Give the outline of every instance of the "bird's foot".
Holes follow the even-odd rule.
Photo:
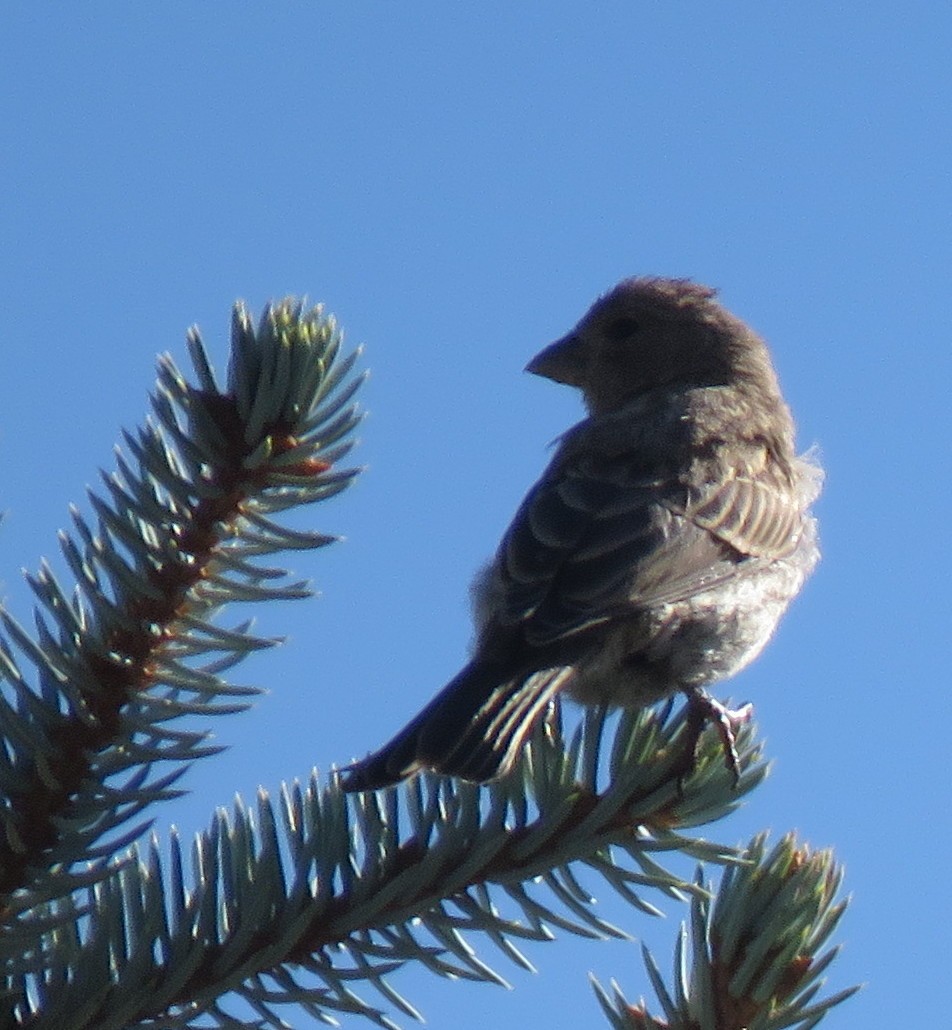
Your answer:
[[[679,773],[678,781],[680,790],[685,778],[694,770],[698,743],[706,724],[712,723],[718,734],[722,743],[725,765],[733,778],[735,789],[739,783],[741,772],[735,734],[736,730],[750,720],[753,712],[753,705],[748,703],[737,709],[731,709],[719,702],[700,687],[691,687],[684,690],[688,700],[688,733],[684,755],[684,764]]]

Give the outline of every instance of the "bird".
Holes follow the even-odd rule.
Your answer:
[[[690,732],[688,767],[705,724],[713,723],[723,742],[726,765],[739,777],[733,730],[750,716],[751,705],[732,711],[709,694],[706,687],[737,673],[759,654],[819,559],[817,524],[810,507],[821,489],[822,472],[811,454],[796,456],[794,426],[764,339],[717,301],[717,291],[687,278],[637,277],[623,280],[596,301],[571,331],[531,359],[526,371],[581,390],[587,416],[560,437],[550,462],[521,503],[495,554],[473,583],[474,646],[467,664],[395,737],[377,751],[341,770],[344,791],[380,790],[424,770],[477,782],[493,781],[511,770],[535,724],[558,695],[581,703],[639,709],[680,693],[687,697]]]

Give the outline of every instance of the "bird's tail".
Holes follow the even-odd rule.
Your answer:
[[[423,769],[481,782],[497,778],[509,770],[539,715],[572,673],[572,668],[563,666],[532,672],[516,678],[501,679],[500,668],[473,660],[392,740],[367,758],[344,769],[343,789],[348,792],[378,789],[398,782]]]

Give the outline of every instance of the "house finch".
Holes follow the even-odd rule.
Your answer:
[[[533,358],[526,370],[581,389],[589,416],[561,436],[555,455],[518,510],[492,561],[477,577],[473,590],[477,642],[470,662],[391,742],[344,771],[344,790],[380,789],[425,768],[479,782],[505,774],[548,701],[562,693],[586,705],[645,706],[680,691],[689,698],[695,743],[707,719],[713,720],[721,735],[729,767],[738,774],[732,729],[751,709],[731,712],[708,695],[703,686],[737,672],[759,653],[819,558],[815,522],[807,510],[819,491],[821,471],[794,451],[794,427],[763,340],[715,300],[715,290],[683,279],[637,278],[625,280],[596,302],[572,331]]]

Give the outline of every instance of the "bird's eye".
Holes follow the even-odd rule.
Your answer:
[[[639,321],[630,317],[620,317],[608,323],[605,328],[605,335],[610,339],[614,341],[620,342],[628,338],[634,334],[640,329],[641,325]]]

